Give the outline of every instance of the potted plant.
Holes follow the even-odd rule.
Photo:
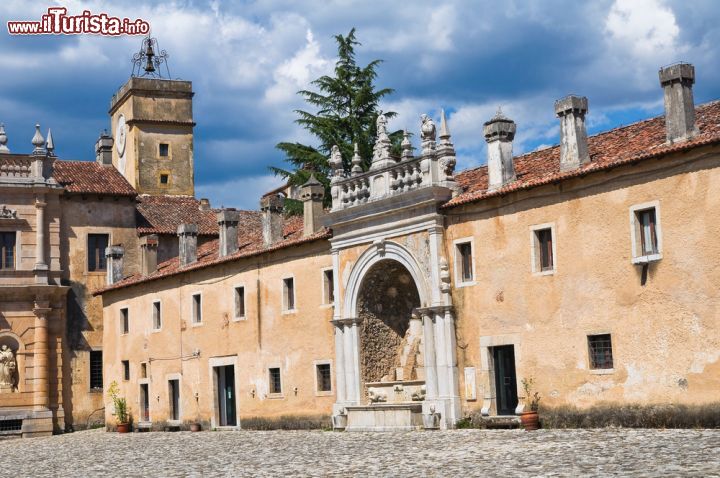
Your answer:
[[[533,391],[534,379],[530,378],[523,378],[521,382],[525,393],[525,398],[526,402],[530,409],[522,412],[521,413],[520,418],[522,426],[524,427],[526,431],[530,431],[537,430],[539,427],[538,410],[541,397],[537,391]]]
[[[108,393],[114,405],[114,412],[117,422],[117,433],[128,433],[130,430],[130,419],[127,407],[127,403],[125,398],[119,396],[119,387],[117,382],[113,381],[108,389]]]

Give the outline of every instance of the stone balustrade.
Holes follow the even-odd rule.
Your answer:
[[[32,176],[33,170],[33,158],[25,156],[5,155],[0,155],[0,177],[7,178],[28,178]]]

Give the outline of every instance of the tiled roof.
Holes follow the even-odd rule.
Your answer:
[[[200,200],[190,196],[156,195],[140,195],[138,199],[136,215],[137,227],[137,232],[142,235],[147,234],[176,234],[178,225],[185,223],[197,223],[199,235],[218,235],[218,229],[216,215],[217,211],[210,209],[204,211],[200,209]]]
[[[591,162],[576,170],[564,172],[560,172],[560,146],[556,146],[522,155],[513,159],[518,180],[491,192],[487,191],[488,180],[486,165],[456,174],[456,180],[464,191],[442,207],[447,208],[546,184],[599,171],[674,152],[684,151],[699,146],[720,142],[720,100],[696,107],[696,123],[700,133],[691,140],[670,145],[666,144],[665,122],[662,116],[643,121],[595,135],[589,138],[589,149]]]
[[[97,194],[127,196],[133,196],[137,194],[135,190],[120,173],[113,166],[104,166],[94,161],[77,161],[57,160],[54,164],[53,177],[71,193]]]
[[[262,228],[261,213],[257,211],[240,211],[240,225],[238,229],[238,242],[239,250],[234,254],[220,258],[218,254],[219,244],[218,238],[198,246],[197,261],[182,268],[177,257],[173,258],[158,265],[158,269],[152,274],[144,276],[138,274],[127,277],[121,281],[93,292],[94,296],[106,292],[195,270],[273,251],[321,239],[329,238],[331,234],[329,230],[324,229],[310,236],[303,237],[303,217],[297,216],[286,218],[283,230],[283,239],[269,247],[264,247],[262,236]]]

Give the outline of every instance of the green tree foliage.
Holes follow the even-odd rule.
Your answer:
[[[295,122],[310,132],[318,141],[314,146],[294,142],[280,142],[276,147],[285,153],[289,169],[270,167],[274,173],[286,179],[289,184],[298,186],[306,182],[312,173],[326,186],[326,204],[330,204],[329,184],[330,168],[328,162],[332,145],[339,145],[346,171],[350,170],[354,144],[357,143],[365,171],[369,166],[376,137],[376,121],[380,111],[378,105],[381,99],[394,91],[389,88],[377,89],[374,83],[377,76],[377,69],[382,60],[375,60],[363,67],[357,65],[355,57],[355,47],[359,45],[353,28],[347,36],[335,35],[339,54],[333,76],[324,75],[311,83],[316,91],[304,90],[297,92],[316,112],[296,110],[298,118]],[[393,152],[399,152],[399,144],[402,139],[402,131],[395,131],[390,136],[394,145]],[[286,205],[287,212],[299,212],[301,206],[295,201],[287,200]],[[383,112],[388,119],[395,116],[396,112]]]

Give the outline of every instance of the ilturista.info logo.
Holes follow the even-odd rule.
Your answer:
[[[95,14],[88,10],[83,11],[81,15],[68,15],[66,7],[52,7],[47,9],[47,13],[41,16],[39,21],[7,21],[8,33],[12,35],[72,35],[89,34],[107,36],[134,35],[147,35],[151,29],[148,22],[142,19],[134,19],[114,17],[104,13]]]

